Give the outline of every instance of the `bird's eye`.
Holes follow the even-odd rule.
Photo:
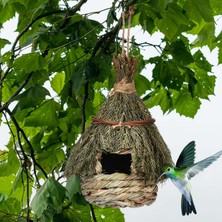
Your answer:
[[[168,166],[167,171],[170,171],[172,169],[169,167]]]

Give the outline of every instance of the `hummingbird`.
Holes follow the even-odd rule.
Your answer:
[[[205,159],[198,162],[194,163],[195,157],[195,143],[196,142],[192,141],[186,145],[180,154],[178,159],[176,163],[176,165],[168,164],[164,165],[163,169],[163,173],[161,174],[159,178],[160,178],[164,175],[172,181],[182,194],[181,203],[181,208],[182,214],[183,216],[187,214],[188,215],[192,213],[192,212],[196,214],[197,213],[193,200],[190,189],[190,185],[189,180],[196,175],[201,171],[202,171],[210,165],[219,158],[222,154],[222,150],[211,156]]]

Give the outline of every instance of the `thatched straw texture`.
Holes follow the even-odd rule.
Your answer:
[[[169,150],[166,145],[155,124],[140,126],[126,127],[128,126],[115,127],[103,124],[91,124],[81,137],[72,151],[66,167],[66,174],[68,177],[73,174],[77,174],[83,176],[92,175],[96,174],[96,157],[97,153],[106,152],[115,152],[122,149],[130,149],[132,154],[132,172],[144,177],[149,180],[156,180],[160,174],[162,167],[165,163],[170,163],[172,162]],[[100,110],[96,117],[100,119],[112,121],[126,121],[145,120],[151,118],[151,115],[139,97],[136,93],[129,93],[131,94],[117,92],[110,96],[109,96],[107,100]],[[122,69],[117,67],[117,82],[119,82],[123,79],[126,78],[128,82],[133,82],[133,76],[132,69],[127,65],[125,70],[123,74]],[[127,64],[124,57],[123,60]]]
[[[77,174],[83,176],[92,175],[96,174],[96,157],[97,153],[106,152],[115,152],[122,149],[130,149],[132,152],[132,171],[137,174],[143,176],[149,180],[156,180],[160,174],[163,164],[171,162],[170,153],[155,124],[143,126],[136,126],[130,127],[124,126],[113,128],[112,126],[103,124],[91,124],[89,127],[81,137],[72,151],[67,166],[66,170],[67,177],[73,174]],[[144,120],[152,117],[141,100],[136,94],[129,94],[115,93],[114,95],[109,97],[96,117],[106,120],[115,121],[123,121]]]
[[[82,185],[83,193],[88,201],[102,206],[106,205],[115,207],[138,206],[145,204],[150,204],[155,200],[157,189],[156,182],[159,175],[164,164],[168,163],[172,163],[170,152],[167,147],[155,124],[151,124],[134,125],[135,121],[152,120],[151,115],[135,91],[133,79],[135,68],[135,60],[124,56],[119,56],[114,62],[117,77],[114,88],[107,100],[103,105],[96,117],[96,119],[120,123],[131,122],[131,124],[118,126],[118,124],[114,126],[109,124],[94,122],[90,125],[81,137],[71,152],[71,154],[66,166],[65,175],[68,177],[74,174],[80,175],[82,179]],[[120,172],[109,175],[104,175],[102,171],[100,160],[102,153],[119,153],[125,150],[131,154],[131,174],[123,176]]]

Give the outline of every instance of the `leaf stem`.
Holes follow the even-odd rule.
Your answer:
[[[95,214],[94,209],[92,204],[89,204],[91,210],[92,216],[94,222],[98,222],[97,221]]]

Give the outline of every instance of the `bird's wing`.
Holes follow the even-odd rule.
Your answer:
[[[190,166],[194,164],[195,156],[195,143],[194,141],[190,141],[192,142],[188,143],[182,151],[176,163],[176,167],[181,168],[185,168]]]
[[[189,186],[188,181],[179,179],[171,179],[171,180],[178,189],[182,194],[190,205],[191,205],[191,198],[192,200],[191,195],[189,190]]]
[[[193,202],[192,195],[191,198],[191,204],[189,204],[185,197],[183,196],[185,195],[182,195],[181,200],[181,207],[182,215],[184,216],[186,214],[188,215],[193,212],[194,213],[196,214],[197,212],[195,206]]]
[[[188,178],[189,179],[193,177],[199,173],[201,171],[202,171],[210,165],[219,158],[222,154],[222,150],[213,155],[203,160],[196,163],[191,167],[188,169],[186,173]]]

